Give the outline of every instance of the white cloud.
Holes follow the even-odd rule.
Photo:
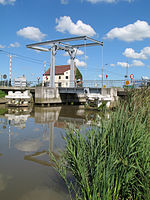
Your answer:
[[[126,48],[123,54],[125,56],[129,58],[138,59],[147,59],[147,57],[144,53],[144,52],[141,51],[140,53],[136,53],[132,48]]]
[[[133,60],[131,64],[130,64],[126,62],[117,62],[117,65],[122,67],[126,67],[129,66],[127,67],[138,66],[136,67],[141,66],[145,66],[143,62],[139,60]]]
[[[116,38],[120,40],[122,40],[128,42],[137,41],[141,41],[146,38],[150,38],[150,26],[146,21],[142,21],[138,20],[133,24],[130,24],[121,28],[115,27],[117,28],[114,28],[107,33],[105,39],[112,39]]]
[[[101,2],[110,3],[116,3],[122,1],[126,1],[130,3],[134,1],[135,0],[85,0],[87,1],[94,4],[95,3],[103,3]]]
[[[8,46],[11,47],[15,48],[20,47],[20,44],[17,42],[13,43],[12,43]]]
[[[94,36],[96,33],[93,28],[89,25],[85,24],[80,20],[77,21],[76,24],[72,22],[71,18],[68,16],[64,16],[56,19],[57,27],[56,25],[56,30],[62,33],[66,33],[67,32],[73,35],[77,35],[82,36],[84,35],[89,36]]]
[[[102,78],[102,76],[103,75],[99,74],[99,78]]]
[[[61,4],[65,4],[64,5],[68,4],[69,1],[67,0],[61,0]]]
[[[0,48],[5,48],[5,46],[0,44]]]
[[[141,52],[142,53],[146,56],[150,56],[150,47],[146,47],[142,49]]]
[[[138,60],[133,60],[132,64],[130,65],[133,66],[145,66],[145,65],[142,61]]]
[[[74,61],[77,67],[86,67],[87,65],[84,61],[80,61],[77,59],[74,60]],[[67,63],[70,64],[71,62],[70,58]]]
[[[148,55],[150,58],[150,47],[146,47],[144,48],[139,52],[141,53],[137,53],[133,50],[135,49],[130,48],[126,48],[123,54],[125,56],[129,58],[138,59],[148,59]]]
[[[81,50],[77,49],[77,51],[76,55],[79,56],[83,55],[85,53]],[[65,51],[64,56],[69,56],[68,52],[66,52]]]
[[[33,27],[27,27],[22,29],[21,28],[18,32],[17,30],[17,35],[21,36],[28,39],[36,41],[41,41],[46,35],[47,34],[43,34],[40,30],[39,28]]]
[[[17,0],[0,0],[0,4],[4,5],[9,4],[13,5],[16,1]]]
[[[117,62],[117,65],[123,67],[127,67],[127,64],[129,68],[131,66],[126,62]]]

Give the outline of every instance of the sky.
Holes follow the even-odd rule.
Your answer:
[[[77,50],[77,54],[75,60],[77,66],[81,72],[84,80],[98,80],[102,78],[106,79],[106,75],[108,76],[107,80],[124,80],[126,74],[130,79],[130,75],[133,74],[135,79],[150,78],[150,0],[0,0],[0,78],[5,74],[9,80],[10,60],[10,54],[11,56],[11,73],[12,79],[25,75],[28,81],[37,80],[38,76],[42,81],[42,75],[45,69],[49,68],[51,59],[50,52],[46,52],[36,51],[32,49],[26,48],[26,45],[41,42],[66,38],[70,38],[80,36],[87,36],[104,43],[102,48],[102,46],[85,47],[88,41],[80,41],[79,44],[84,42],[85,46]],[[63,51],[58,50],[55,59],[55,65],[65,65],[69,63],[69,56]]]

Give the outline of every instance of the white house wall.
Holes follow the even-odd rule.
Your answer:
[[[70,70],[69,70],[65,72],[64,71],[64,75],[55,75],[55,86],[58,87],[58,83],[61,83],[61,87],[69,87],[70,85]],[[43,86],[44,84],[44,83],[49,82],[50,82],[50,75],[43,75]],[[68,76],[68,79],[66,79],[66,76]],[[58,78],[61,77],[61,79]]]

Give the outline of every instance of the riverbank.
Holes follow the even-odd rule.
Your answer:
[[[93,124],[84,130],[76,129],[73,127],[66,132],[65,143],[66,141],[66,148],[60,161],[55,161],[59,172],[67,185],[71,195],[73,190],[75,191],[77,200],[82,199],[87,200],[121,200],[128,199],[132,200],[139,199],[149,200],[149,187],[150,165],[149,166],[150,156],[149,152],[150,146],[150,104],[149,100],[150,96],[150,89],[146,88],[137,91],[133,90],[129,91],[126,99],[120,102],[115,111],[111,113],[109,120],[106,112],[104,117],[95,122],[101,126],[97,126]],[[74,178],[72,183],[68,177],[68,169]]]

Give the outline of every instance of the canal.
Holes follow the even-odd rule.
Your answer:
[[[59,156],[59,152],[64,149],[65,145],[63,138],[65,135],[65,129],[71,124],[73,124],[81,129],[89,125],[97,115],[95,112],[89,112],[85,111],[84,107],[72,106],[48,107],[17,108],[8,108],[3,105],[0,105],[0,199],[3,200],[53,200],[65,200],[69,199],[67,189],[63,181],[59,175],[55,170],[49,156],[49,152],[53,152],[57,159]]]

